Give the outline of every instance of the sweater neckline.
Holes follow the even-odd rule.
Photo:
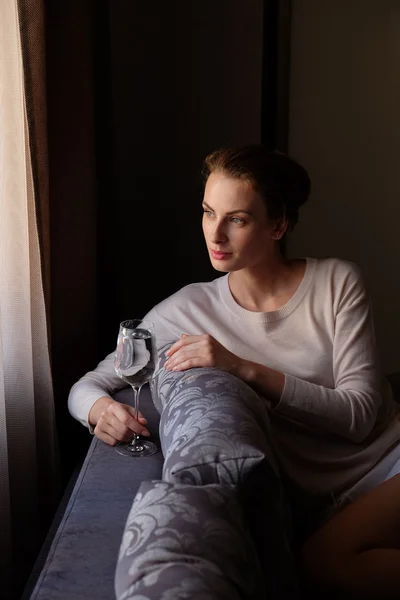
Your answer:
[[[315,270],[317,259],[306,257],[306,268],[302,279],[297,289],[287,303],[277,310],[265,312],[255,312],[244,308],[238,304],[232,295],[229,286],[229,273],[219,279],[220,294],[223,302],[230,312],[244,320],[255,322],[273,322],[285,318],[293,312],[302,301],[310,286]]]

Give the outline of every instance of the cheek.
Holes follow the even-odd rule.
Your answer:
[[[210,230],[210,222],[206,220],[207,219],[203,217],[202,222],[202,227],[204,236],[208,237]]]
[[[245,253],[251,255],[255,254],[259,254],[261,249],[265,247],[266,240],[264,235],[256,234],[253,232],[248,235],[244,235],[240,236],[240,244],[242,248]]]

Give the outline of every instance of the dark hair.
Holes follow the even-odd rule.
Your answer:
[[[268,214],[273,219],[286,218],[290,230],[297,224],[299,207],[307,201],[311,187],[310,179],[306,170],[295,161],[284,154],[276,151],[271,151],[261,145],[245,145],[247,146],[222,148],[211,153],[205,158],[202,171],[204,184],[212,172],[220,172],[233,178],[237,178],[250,183],[263,200],[267,208]]]

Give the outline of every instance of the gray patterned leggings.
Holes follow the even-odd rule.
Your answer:
[[[290,540],[290,512],[271,444],[270,425],[266,409],[258,395],[246,384],[230,374],[214,369],[200,368],[178,373],[169,372],[162,368],[162,363],[152,383],[152,395],[160,414],[160,438],[165,459],[161,481],[143,482],[136,496],[127,521],[119,555],[115,583],[117,600],[183,600],[296,599],[299,595],[296,569]]]

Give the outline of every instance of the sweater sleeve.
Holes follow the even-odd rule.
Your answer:
[[[120,389],[127,386],[125,382],[119,378],[114,369],[114,351],[99,363],[95,369],[87,373],[73,385],[70,391],[68,399],[68,406],[70,414],[84,425],[93,433],[93,431],[88,422],[88,416],[91,408],[96,401],[103,396],[107,396],[112,397]],[[173,334],[167,328],[157,312],[155,307],[143,318],[151,321],[154,324],[157,350],[158,352],[166,345],[175,341]]]
[[[285,373],[285,386],[280,400],[274,411],[282,415],[310,426],[321,431],[337,435],[357,443],[362,442],[374,427],[382,400],[380,392],[380,379],[377,366],[372,310],[360,273],[354,269],[340,294],[335,318],[332,361],[334,389],[327,388]]]

